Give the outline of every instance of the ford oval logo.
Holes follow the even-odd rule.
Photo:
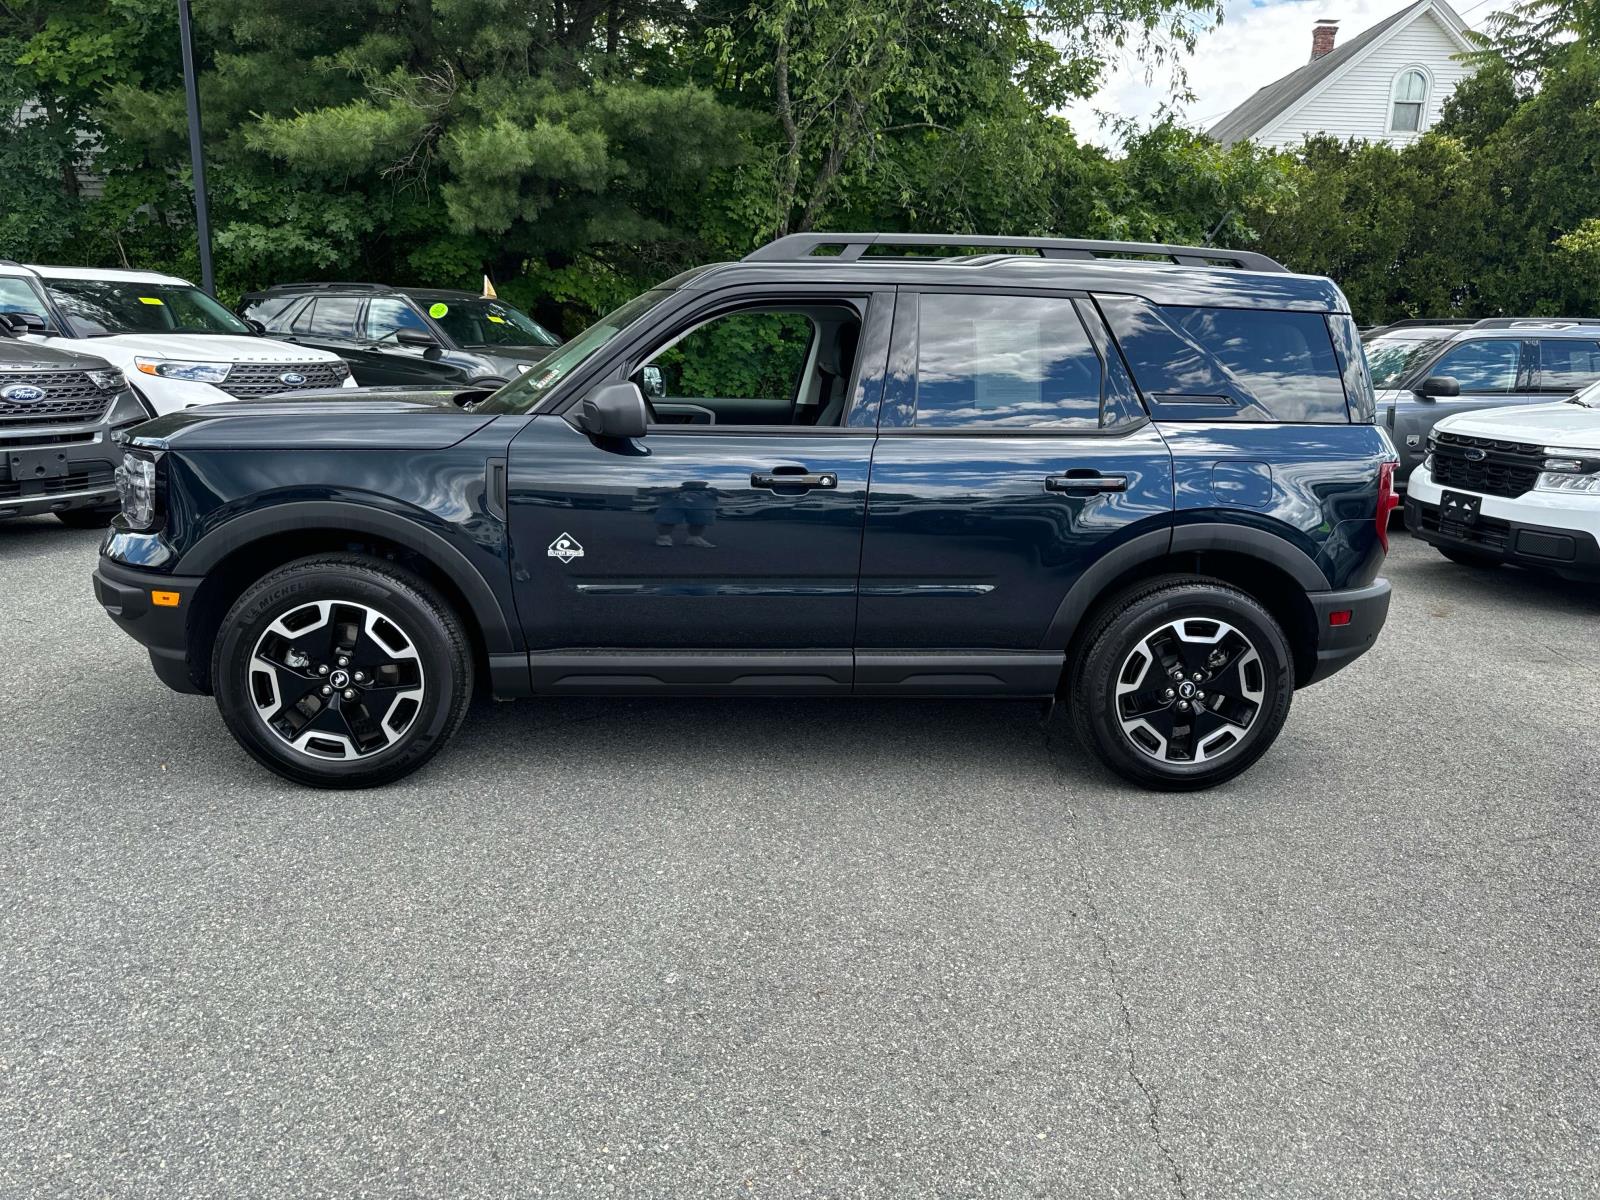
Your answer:
[[[45,398],[46,392],[42,389],[33,385],[17,384],[0,389],[0,397],[11,404],[22,405],[32,404]]]
[[[1465,451],[1464,456],[1468,461],[1479,462],[1484,461],[1487,457],[1487,452],[1480,448],[1470,448]]]
[[[279,381],[287,385],[293,386],[302,384],[306,382],[306,377],[302,374],[293,371],[289,371],[279,375]]]

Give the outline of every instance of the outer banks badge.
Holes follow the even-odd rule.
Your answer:
[[[556,558],[566,564],[576,558],[583,557],[585,552],[582,546],[570,534],[562,533],[550,545],[547,552],[548,556]]]

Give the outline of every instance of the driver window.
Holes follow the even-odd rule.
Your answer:
[[[653,423],[664,425],[698,424],[796,426],[837,426],[843,423],[861,321],[853,309],[836,306],[789,307],[732,312],[697,326],[654,355],[635,377],[653,406]]]
[[[406,302],[391,298],[377,298],[369,301],[365,325],[366,337],[372,341],[381,340],[405,328],[425,330],[426,326],[419,315]]]

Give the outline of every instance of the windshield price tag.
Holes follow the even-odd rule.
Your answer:
[[[434,303],[428,310],[430,316],[436,319],[444,317],[449,311],[448,305],[444,303]]]
[[[156,297],[139,296],[140,302],[147,305],[164,306],[164,301]]]

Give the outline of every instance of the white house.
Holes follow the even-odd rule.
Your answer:
[[[1313,30],[1311,58],[1304,66],[1262,88],[1211,127],[1210,135],[1226,145],[1245,140],[1280,148],[1297,146],[1308,136],[1326,133],[1342,141],[1353,138],[1402,145],[1415,140],[1439,119],[1445,101],[1472,68],[1452,57],[1468,49],[1467,26],[1445,0],[1420,0],[1390,16],[1342,46],[1336,46],[1338,21],[1319,19]]]

